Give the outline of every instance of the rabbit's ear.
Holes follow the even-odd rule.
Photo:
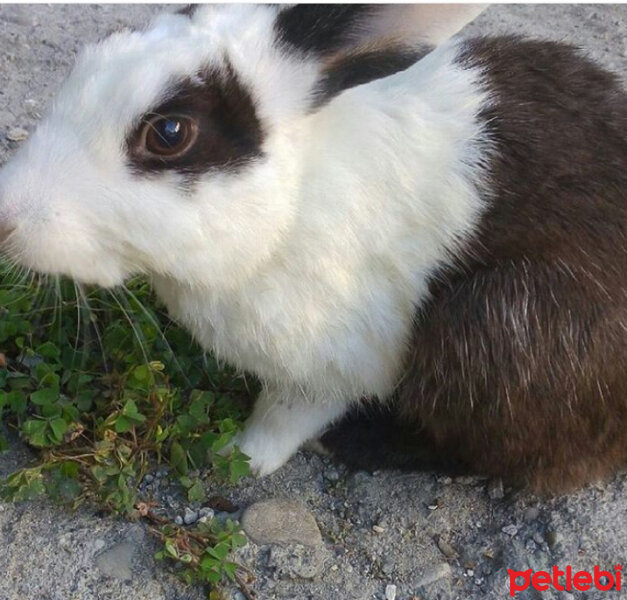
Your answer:
[[[360,24],[360,30],[357,35],[357,39],[361,42],[371,43],[377,40],[393,39],[409,45],[417,43],[436,46],[445,41],[480,14],[486,6],[485,4],[409,4],[405,5],[381,5],[370,17]]]
[[[411,5],[298,5],[282,9],[278,16],[275,27],[278,41],[290,51],[295,51],[308,56],[314,56],[321,64],[321,77],[313,96],[313,108],[320,107],[342,91],[392,74],[407,68],[455,33],[479,14],[486,5],[470,4]]]
[[[277,20],[277,32],[280,40],[307,53],[314,53],[323,58],[333,58],[339,53],[353,53],[360,47],[381,48],[388,46],[436,46],[447,39],[476,17],[485,8],[486,4],[454,4],[314,5],[308,4],[289,7],[281,11]]]

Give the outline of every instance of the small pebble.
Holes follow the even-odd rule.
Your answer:
[[[380,534],[384,532],[385,530],[385,528],[379,525],[374,525],[372,528],[372,530],[376,533]]]
[[[214,510],[208,507],[204,507],[199,510],[198,515],[200,519],[210,520],[213,519],[214,515]]]
[[[229,519],[235,521],[240,521],[242,516],[243,510],[239,508],[237,512],[232,513],[220,511],[214,513],[214,518],[215,518],[222,522],[226,522]]]
[[[178,526],[182,526],[183,524],[183,518],[179,515],[177,515],[174,519],[174,523]]]
[[[96,551],[98,551],[102,549],[106,546],[106,544],[105,540],[99,538],[94,541],[94,547]]]
[[[518,533],[518,529],[515,525],[511,524],[506,526],[502,528],[502,532],[503,532],[512,537],[516,535]]]
[[[10,141],[18,142],[23,141],[27,139],[29,135],[28,131],[20,127],[16,127],[9,130],[6,137]]]
[[[477,481],[477,477],[473,476],[457,476],[454,480],[456,484],[465,485],[472,485],[476,483]]]
[[[154,480],[154,476],[151,474],[146,474],[144,477],[144,482],[148,484],[152,483]]]
[[[173,509],[178,509],[179,505],[178,501],[171,495],[166,495],[163,499],[163,503]]]
[[[524,511],[524,516],[525,520],[529,522],[537,519],[539,515],[540,510],[536,507],[529,507]]]
[[[395,566],[394,561],[389,558],[384,558],[381,564],[381,568],[382,572],[386,575],[390,575],[394,570]]]
[[[493,500],[504,499],[504,490],[503,483],[501,479],[496,479],[490,481],[488,485],[488,493],[489,497]]]
[[[331,482],[336,482],[340,479],[340,475],[336,468],[331,468],[324,471],[324,478]]]
[[[428,586],[439,580],[450,578],[452,574],[451,566],[446,561],[438,565],[434,565],[427,570],[423,576],[414,581],[414,586],[418,588]]]
[[[438,537],[437,541],[437,545],[441,552],[448,558],[453,558],[457,557],[457,552],[453,546],[444,539],[442,537]]]
[[[28,368],[32,368],[43,362],[43,358],[39,356],[22,356],[17,360],[24,366]]]
[[[186,525],[190,525],[194,523],[198,520],[198,513],[190,508],[186,507],[184,512],[183,521]]]
[[[546,535],[546,540],[550,548],[554,548],[560,544],[563,540],[563,535],[555,530],[549,530]]]
[[[252,541],[258,544],[300,544],[304,546],[318,546],[322,544],[322,538],[319,528],[313,515],[306,506],[297,501],[277,498],[273,498],[255,503],[247,508],[242,516],[241,522],[243,530]]]
[[[544,543],[545,541],[543,537],[540,533],[537,532],[533,534],[533,540],[539,545],[545,544]]]
[[[385,593],[385,599],[388,600],[395,600],[397,591],[397,586],[393,584],[389,584],[386,586]]]

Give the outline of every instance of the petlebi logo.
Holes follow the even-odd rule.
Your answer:
[[[559,591],[587,591],[593,589],[601,591],[622,590],[622,564],[616,564],[613,571],[601,570],[599,566],[594,566],[592,573],[584,570],[573,572],[572,566],[566,566],[564,570],[560,570],[558,566],[554,566],[551,572],[547,571],[534,571],[530,569],[523,571],[508,569],[510,597],[514,597],[517,592],[526,590],[530,587],[538,591],[545,591],[552,589]]]

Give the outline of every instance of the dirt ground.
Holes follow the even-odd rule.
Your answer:
[[[627,559],[627,475],[620,475],[607,484],[591,486],[570,496],[543,499],[505,489],[498,483],[474,478],[452,479],[432,474],[350,473],[318,456],[301,451],[286,467],[263,479],[246,481],[236,489],[217,490],[242,507],[270,498],[297,499],[314,518],[322,536],[296,543],[251,542],[240,556],[258,575],[254,587],[260,599],[303,600],[387,599],[493,599],[509,597],[507,569],[549,569],[556,565],[591,570],[595,564],[607,570]],[[0,506],[0,600],[191,600],[203,597],[200,590],[183,587],[163,565],[152,562],[154,546],[142,525],[103,517],[85,508],[73,514],[45,503]],[[140,23],[163,8],[138,5],[0,5],[0,163],[7,159],[17,145],[6,137],[15,127],[31,131],[71,64],[77,48],[123,25]],[[463,35],[511,33],[568,41],[584,48],[593,58],[625,77],[627,62],[627,6],[565,5],[493,5]],[[185,502],[168,483],[166,472],[145,491],[159,498],[173,514],[185,514]],[[516,598],[558,599],[627,597],[627,592],[549,592],[519,593]],[[7,473],[26,458],[25,450],[16,442],[11,451],[0,455],[0,473]],[[233,589],[234,600],[243,598]]]

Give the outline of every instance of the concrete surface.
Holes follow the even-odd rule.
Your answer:
[[[624,473],[605,485],[591,486],[567,497],[543,499],[502,488],[499,483],[470,478],[455,480],[431,474],[363,473],[350,474],[318,456],[300,452],[284,469],[259,481],[248,480],[235,489],[209,490],[226,496],[241,508],[264,499],[279,497],[301,502],[316,520],[323,538],[313,546],[274,543],[250,544],[239,554],[258,575],[254,587],[260,599],[302,600],[369,599],[395,595],[396,600],[509,598],[507,569],[549,569],[554,565],[591,569],[595,564],[607,569],[627,560],[627,478]],[[0,600],[191,600],[203,597],[201,590],[183,587],[163,565],[152,563],[155,548],[142,525],[102,517],[87,508],[73,514],[45,503],[0,505]],[[68,69],[77,48],[123,25],[139,23],[161,8],[146,6],[49,5],[27,6],[0,5],[0,162],[6,160],[18,143],[7,140],[9,132],[31,131]],[[465,33],[488,34],[511,32],[568,41],[586,49],[592,57],[625,77],[627,62],[627,6],[563,5],[510,5],[490,7]],[[516,598],[558,599],[627,597],[627,592],[549,592],[519,593]],[[145,491],[166,504],[172,513],[184,514],[185,502],[165,480]],[[0,455],[0,473],[7,473],[27,457],[17,443],[10,452]],[[233,599],[243,598],[233,590]]]

